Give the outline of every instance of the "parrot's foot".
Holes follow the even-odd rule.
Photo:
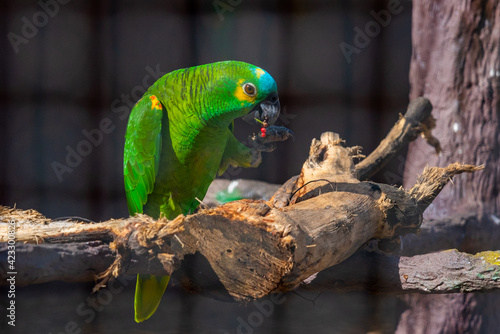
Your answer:
[[[269,126],[262,128],[260,134],[254,134],[251,138],[253,144],[253,148],[262,151],[269,152],[273,151],[276,145],[273,143],[280,141],[284,141],[290,138],[294,139],[294,133],[289,129],[285,127],[281,126]],[[269,147],[273,147],[273,149],[269,150]]]
[[[276,142],[280,141],[284,141],[290,138],[294,139],[294,133],[289,129],[285,127],[279,126],[268,126],[262,128],[260,134],[254,134],[251,136],[252,148],[252,167],[258,166],[262,160],[261,156],[261,152],[271,152],[275,150],[277,146]]]

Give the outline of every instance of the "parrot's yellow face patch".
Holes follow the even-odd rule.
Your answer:
[[[159,100],[153,95],[154,96],[150,96],[151,104],[151,109],[162,110],[161,104]]]
[[[245,94],[244,88],[245,84],[244,83],[244,79],[240,79],[237,83],[237,86],[234,95],[238,100],[242,102],[242,105],[244,101],[251,103],[253,103],[256,99],[257,95],[255,92],[255,94],[251,96],[246,93]]]

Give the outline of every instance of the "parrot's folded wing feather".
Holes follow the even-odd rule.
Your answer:
[[[157,309],[169,281],[170,276],[157,276],[146,274],[138,274],[137,278],[135,298],[134,302],[135,314],[135,321],[139,323],[149,318]]]
[[[124,156],[124,175],[127,200],[130,215],[143,212],[143,207],[148,200],[148,195],[152,193],[154,188],[159,166],[162,142],[162,128],[163,106],[155,95],[145,95],[132,109],[127,129]],[[141,322],[149,318],[156,310],[169,281],[170,276],[158,276],[143,274],[138,274],[134,304],[136,321]]]
[[[131,215],[143,212],[143,206],[146,204],[148,195],[152,193],[159,165],[161,149],[161,128],[163,112],[162,105],[154,95],[147,95],[137,102],[132,110],[127,129],[124,156],[124,173],[125,187],[129,212]]]

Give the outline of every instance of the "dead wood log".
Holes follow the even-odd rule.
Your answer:
[[[288,205],[276,206],[277,201],[240,200],[213,208],[203,208],[193,215],[179,216],[173,220],[160,219],[156,221],[144,215],[94,224],[67,222],[51,222],[31,211],[25,212],[28,216],[21,218],[23,211],[0,207],[0,241],[5,241],[9,222],[17,221],[16,238],[19,256],[27,256],[18,262],[20,267],[33,253],[30,247],[44,247],[47,252],[50,248],[59,255],[59,259],[70,258],[78,262],[78,257],[71,257],[71,247],[62,247],[68,244],[77,252],[84,252],[90,260],[94,251],[100,256],[99,261],[78,264],[78,269],[73,268],[71,277],[39,274],[36,267],[24,267],[22,276],[17,278],[18,283],[30,284],[56,279],[85,280],[109,266],[100,276],[102,280],[96,287],[104,286],[108,280],[119,276],[138,273],[171,274],[186,288],[222,299],[243,301],[262,297],[270,293],[288,291],[298,286],[309,277],[343,261],[371,239],[398,240],[400,235],[416,232],[422,222],[422,213],[455,174],[477,171],[482,168],[469,165],[453,164],[445,168],[426,168],[413,188],[408,191],[393,186],[359,181],[353,158],[359,157],[359,147],[344,148],[338,134],[324,133],[319,140],[313,140],[309,157],[295,181],[295,190],[289,195]],[[41,259],[45,269],[58,258],[49,256]],[[2,262],[0,275],[5,276],[7,271]],[[196,273],[189,269],[195,263]],[[39,244],[23,246],[18,243]]]
[[[444,184],[448,182],[450,174],[479,169],[469,166],[453,165],[445,169],[426,169],[415,187],[409,192],[392,187],[369,182],[343,183],[339,188],[279,210],[271,207],[263,201],[243,200],[204,210],[186,217],[180,216],[171,221],[161,219],[155,222],[146,215],[94,224],[78,224],[71,222],[50,222],[30,210],[24,219],[21,211],[2,207],[0,214],[2,221],[22,221],[18,226],[16,233],[17,242],[44,244],[42,248],[49,253],[51,248],[59,255],[53,258],[45,256],[38,263],[46,269],[54,268],[51,264],[59,262],[62,270],[72,274],[58,277],[58,279],[87,280],[110,263],[110,250],[94,240],[113,240],[110,248],[119,254],[105,275],[110,278],[120,275],[147,272],[158,274],[172,273],[177,270],[182,271],[181,263],[185,256],[197,253],[208,265],[205,273],[196,279],[180,275],[180,283],[192,290],[203,291],[207,286],[214,285],[214,274],[223,288],[216,298],[243,300],[258,298],[275,291],[287,291],[294,288],[310,276],[344,260],[370,239],[385,237],[389,238],[405,231],[413,231],[420,225],[423,208],[442,188],[434,183]],[[84,253],[91,254],[97,252],[101,255],[99,260],[88,265],[80,252],[74,260],[80,262],[80,269],[72,271],[60,263],[61,258],[69,257],[72,249],[60,246],[67,243],[77,248],[83,246]],[[37,267],[21,269],[28,283],[42,282],[57,278],[39,274]],[[331,149],[339,149],[339,141],[332,142],[333,134],[325,134],[322,142]],[[18,254],[33,255],[34,244],[18,248]],[[8,271],[2,268],[2,275]],[[70,244],[76,240],[79,244]],[[26,261],[19,261],[21,266]]]

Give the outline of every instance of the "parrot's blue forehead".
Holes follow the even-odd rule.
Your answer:
[[[272,76],[264,70],[256,66],[253,70],[254,75],[256,76],[259,81],[260,90],[266,91],[267,92],[271,92],[276,90],[276,83]]]

